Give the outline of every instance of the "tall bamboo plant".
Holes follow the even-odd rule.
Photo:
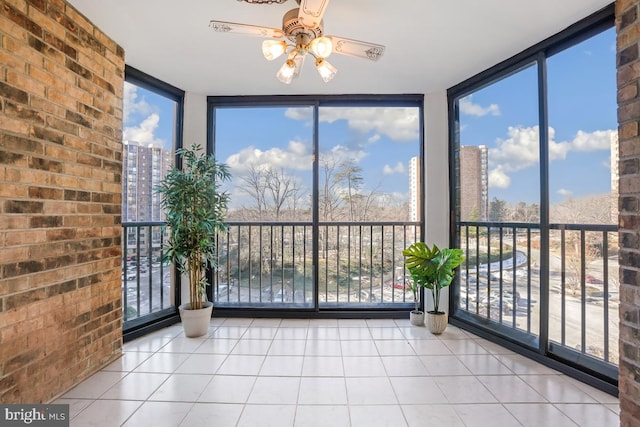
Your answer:
[[[201,153],[200,145],[195,144],[189,149],[180,149],[176,151],[183,161],[182,168],[173,167],[160,183],[156,191],[162,196],[161,206],[164,210],[167,224],[170,230],[170,236],[165,247],[165,259],[176,263],[181,273],[189,276],[190,302],[190,309],[201,309],[206,296],[207,279],[205,274],[208,267],[216,268],[216,238],[218,233],[227,230],[227,225],[225,221],[229,197],[228,193],[219,191],[219,184],[231,178],[227,164],[217,162],[215,157]]]
[[[431,247],[423,242],[415,242],[403,251],[403,255],[405,258],[405,264],[413,279],[415,284],[423,286],[431,291],[434,302],[434,308],[433,312],[440,313],[439,306],[440,295],[443,288],[449,286],[452,282],[455,274],[455,270],[464,260],[463,251],[459,249],[444,248],[440,249],[435,244]]]

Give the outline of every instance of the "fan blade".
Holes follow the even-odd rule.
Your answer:
[[[256,26],[244,24],[222,21],[210,20],[210,26],[214,31],[226,33],[230,32],[234,33],[252,35],[264,37],[280,38],[284,37],[284,32],[280,29]]]
[[[331,39],[333,46],[333,52],[350,56],[354,56],[376,61],[381,57],[385,50],[385,46],[372,43],[332,36],[326,36]]]
[[[303,26],[313,29],[320,26],[324,13],[329,2],[329,0],[301,0],[298,13],[298,17]]]

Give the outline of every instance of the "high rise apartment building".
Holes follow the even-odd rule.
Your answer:
[[[488,218],[489,196],[488,191],[488,148],[484,145],[478,146],[460,146],[460,209],[462,221],[486,221]]]
[[[173,165],[173,152],[154,145],[142,145],[134,141],[125,141],[123,156],[123,174],[125,181],[123,188],[123,203],[122,218],[123,222],[164,221],[164,215],[160,206],[161,196],[155,193],[155,189],[165,175]]]

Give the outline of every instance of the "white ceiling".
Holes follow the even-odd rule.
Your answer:
[[[261,54],[261,38],[238,34],[214,33],[207,24],[212,19],[280,28],[283,13],[297,6],[294,0],[278,5],[254,5],[235,0],[67,0],[124,48],[127,64],[186,91],[207,95],[353,94],[428,93],[446,89],[552,35],[609,4],[609,0],[332,0],[324,16],[324,33],[386,45],[386,52],[378,62],[333,54],[329,61],[339,69],[336,77],[329,83],[323,82],[311,63],[307,61],[301,75],[289,85],[281,84],[274,76],[283,62],[281,57],[270,63]]]

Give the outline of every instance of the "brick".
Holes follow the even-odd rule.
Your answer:
[[[9,134],[0,135],[0,146],[14,152],[26,152],[30,153],[43,154],[43,144],[37,141],[32,140],[32,139]]]
[[[6,102],[5,105],[5,110],[4,110],[7,115],[13,116],[19,119],[27,121],[32,123],[41,125],[45,123],[44,114],[40,111],[19,104],[15,104],[10,102]]]
[[[5,2],[0,7],[0,13],[12,21],[38,37],[42,37],[42,28],[23,13],[11,6]]]
[[[638,58],[638,44],[633,44],[618,52],[618,67],[623,66],[637,60]]]
[[[24,104],[27,104],[29,100],[29,96],[27,92],[18,88],[11,86],[4,82],[0,81],[0,96],[11,100],[17,102]]]
[[[634,6],[627,10],[620,16],[619,31],[621,31],[637,21],[637,6]]]
[[[61,132],[48,128],[37,126],[33,126],[31,129],[31,136],[39,139],[58,144],[64,144],[64,136]]]

